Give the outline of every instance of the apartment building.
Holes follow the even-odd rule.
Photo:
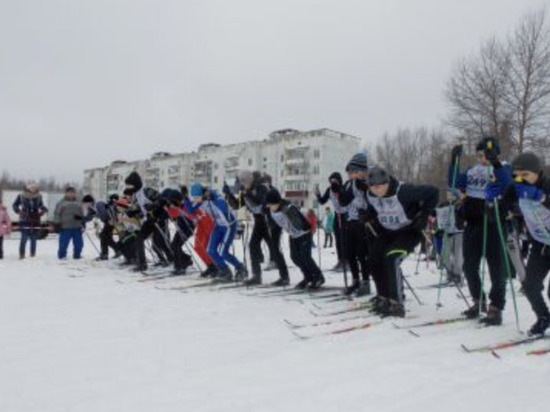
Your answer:
[[[303,207],[316,207],[314,196],[314,187],[326,188],[328,176],[335,171],[344,172],[345,165],[352,155],[360,150],[360,138],[326,128],[304,132],[293,129],[285,129],[272,132],[267,139],[227,145],[211,143],[201,145],[196,152],[175,154],[162,152],[156,153],[149,159],[129,162],[118,160],[107,166],[89,169],[84,172],[84,189],[102,200],[112,193],[121,193],[124,187],[124,179],[131,171],[137,171],[143,178],[145,185],[160,190],[167,187],[177,188],[182,184],[188,185],[195,181],[217,189],[221,188],[224,181],[232,185],[239,170],[258,170],[271,176],[274,184],[284,197]]]

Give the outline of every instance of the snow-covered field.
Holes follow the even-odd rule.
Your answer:
[[[479,329],[472,322],[417,329],[418,337],[392,326],[457,315],[464,307],[453,289],[442,290],[443,307],[436,311],[437,289],[417,290],[425,304],[420,307],[408,292],[409,320],[386,320],[368,329],[304,340],[296,338],[282,320],[313,322],[337,317],[314,317],[309,310],[326,311],[345,308],[349,303],[293,298],[246,296],[247,291],[199,288],[183,293],[169,288],[191,283],[192,276],[138,283],[139,276],[117,268],[116,262],[91,263],[95,251],[87,243],[84,260],[59,263],[55,258],[56,240],[48,239],[40,242],[37,258],[18,261],[16,239],[5,240],[6,258],[0,262],[0,412],[25,412],[258,411],[503,411],[542,412],[549,408],[550,356],[526,356],[526,350],[550,346],[548,340],[500,351],[500,360],[488,353],[466,354],[460,348],[461,342],[473,346],[518,337],[510,298],[503,327]],[[416,262],[412,256],[403,267],[414,287],[438,282],[434,267],[422,262],[420,275],[414,275]],[[300,333],[313,335],[375,319],[367,318],[322,327],[300,328]],[[535,320],[524,298],[519,296],[521,325],[524,330]],[[323,250],[323,268],[332,267],[335,258],[332,251]],[[341,285],[341,274],[327,273],[328,284]],[[277,272],[267,272],[265,280],[275,280]],[[301,278],[293,268],[293,284]],[[358,315],[354,311],[339,318]]]

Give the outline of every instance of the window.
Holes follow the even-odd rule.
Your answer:
[[[280,161],[283,162],[284,160],[284,155],[283,153],[280,157]]]
[[[316,159],[320,158],[320,151],[319,149],[315,149],[313,155],[314,158]]]
[[[249,158],[248,161],[248,166],[252,166],[253,162],[251,158]]]
[[[218,182],[218,178],[216,175],[214,178],[214,183],[217,184]]]
[[[314,174],[318,175],[319,173],[319,165],[318,167],[317,165],[313,167],[313,174]]]
[[[214,165],[214,169],[217,170],[218,169],[218,165],[216,162]]]

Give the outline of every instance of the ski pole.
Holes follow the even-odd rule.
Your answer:
[[[517,331],[521,333],[520,327],[518,310],[517,306],[517,302],[512,278],[508,252],[507,250],[501,222],[498,204],[498,200],[495,198],[494,203],[495,218],[497,222],[497,229],[498,229],[501,246],[504,257],[505,265],[507,273],[507,277],[510,283],[511,288],[515,314]]]
[[[97,246],[85,228],[84,227],[84,232],[86,235],[91,244],[98,254],[98,256],[101,256],[101,253]]]

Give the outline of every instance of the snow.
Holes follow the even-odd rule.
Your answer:
[[[460,349],[461,342],[473,346],[517,337],[511,298],[505,313],[505,325],[499,328],[478,329],[472,322],[418,329],[419,338],[393,327],[392,322],[404,324],[457,315],[464,307],[453,289],[442,290],[443,307],[436,311],[437,289],[417,290],[425,305],[419,306],[408,293],[407,307],[411,320],[386,320],[372,328],[338,335],[319,336],[306,340],[298,340],[281,320],[287,318],[297,322],[319,321],[309,313],[313,302],[334,309],[345,307],[346,303],[338,302],[327,304],[319,300],[300,303],[296,298],[245,296],[246,292],[235,290],[194,289],[184,293],[168,288],[191,283],[190,277],[138,283],[139,276],[118,268],[114,261],[93,263],[94,249],[87,243],[84,260],[60,262],[55,258],[56,240],[49,238],[39,243],[38,256],[33,259],[17,260],[17,239],[5,239],[6,258],[0,264],[0,412],[217,411],[439,411],[490,410],[509,411],[544,411],[548,406],[546,391],[550,376],[550,356],[526,356],[527,350],[550,345],[543,342],[501,351],[499,360],[489,353],[467,354]],[[434,266],[421,263],[421,274],[414,275],[416,263],[413,255],[403,266],[409,280],[415,287],[437,282]],[[526,328],[535,320],[524,297],[518,296],[522,328]],[[323,327],[299,329],[301,333],[316,334],[369,320],[364,319]],[[323,250],[323,268],[332,267],[335,258],[332,250]],[[341,284],[341,274],[327,273],[328,283]],[[265,281],[275,280],[277,272],[266,272]],[[294,283],[301,277],[293,268],[291,274]]]

